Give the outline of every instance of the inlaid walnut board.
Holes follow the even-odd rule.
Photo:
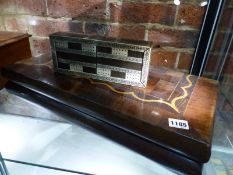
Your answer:
[[[29,88],[63,104],[76,109],[110,125],[118,128],[158,145],[199,162],[204,162],[208,161],[211,150],[211,142],[217,93],[217,82],[209,79],[201,78],[167,69],[159,68],[150,71],[147,87],[143,88],[134,87],[90,79],[88,78],[67,76],[54,73],[52,66],[52,62],[50,56],[43,56],[40,58],[34,58],[20,62],[9,66],[3,70],[3,74],[10,79],[22,83]],[[176,121],[178,125],[175,123],[168,123],[171,119]],[[185,127],[185,121],[188,127]]]

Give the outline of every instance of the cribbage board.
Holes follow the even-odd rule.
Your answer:
[[[116,40],[117,39],[86,36],[70,33],[64,32],[61,32],[50,35],[50,40],[51,44],[54,67],[55,71],[71,75],[80,75],[85,77],[123,84],[141,87],[145,87],[147,84],[148,75],[150,59],[152,43],[150,42],[142,41]]]

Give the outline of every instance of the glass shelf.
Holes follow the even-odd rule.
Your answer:
[[[0,155],[0,175],[9,175],[9,174],[4,161],[1,154]]]
[[[78,173],[74,173],[66,171],[62,171],[50,168],[46,168],[35,166],[31,166],[29,165],[16,163],[12,162],[7,162],[6,160],[6,165],[9,171],[9,175],[74,175]]]
[[[32,164],[59,168],[64,170],[85,173],[107,175],[138,175],[145,174],[149,175],[158,174],[173,174],[173,173],[156,163],[122,146],[87,130],[77,125],[73,125],[68,123],[44,120],[36,118],[32,118],[13,115],[0,114],[0,138],[2,141],[0,144],[0,149],[5,160],[6,160],[9,171],[13,175],[17,168],[22,169],[23,165],[13,164],[8,161],[15,160],[22,162],[32,163]],[[30,171],[33,173],[35,171],[45,171],[45,169],[26,166],[24,171],[17,171],[17,175],[25,175],[25,172]]]

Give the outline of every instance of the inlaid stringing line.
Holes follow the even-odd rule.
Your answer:
[[[175,98],[171,101],[171,103],[168,102],[163,100],[164,99],[154,100],[150,100],[141,98],[135,94],[135,93],[131,91],[132,92],[127,92],[119,91],[114,88],[110,85],[106,83],[98,82],[93,81],[92,79],[86,78],[85,79],[89,80],[91,84],[105,85],[106,86],[111,90],[116,93],[124,95],[130,95],[137,99],[138,100],[144,102],[158,103],[162,103],[170,107],[176,111],[176,112],[180,113],[180,112],[176,105],[176,102],[179,100],[186,98],[188,95],[187,89],[191,87],[192,85],[192,83],[190,79],[191,75],[186,76],[187,83],[189,84],[180,88],[183,90],[183,95],[180,96]]]
[[[161,103],[166,105],[170,107],[178,113],[180,113],[180,112],[177,106],[176,107],[176,102],[179,100],[181,100],[187,97],[188,95],[187,89],[189,89],[192,85],[192,83],[190,79],[191,75],[187,75],[186,77],[186,81],[189,83],[185,86],[181,87],[181,88],[183,91],[183,95],[177,97],[173,99],[170,103],[162,99],[157,100],[152,100],[141,98],[134,93],[133,91],[127,92],[120,91],[115,89],[115,88],[110,85],[106,83],[93,81],[92,79],[84,77],[77,77],[75,78],[82,78],[89,80],[91,84],[102,85],[106,86],[107,87],[114,92],[118,94],[126,95],[130,95],[136,99],[143,102],[157,103]],[[48,64],[52,63],[51,62],[51,60],[45,63],[37,64],[34,65],[39,65],[39,66],[43,65],[45,66],[49,66]]]

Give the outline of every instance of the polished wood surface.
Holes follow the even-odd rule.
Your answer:
[[[0,31],[0,47],[3,46],[7,46],[5,45],[10,44],[18,41],[25,38],[28,38],[30,35],[22,33],[12,32],[4,31]]]
[[[210,156],[211,142],[218,85],[216,81],[200,78],[171,70],[158,68],[150,71],[147,88],[139,88],[93,80],[80,77],[68,76],[60,74],[55,74],[52,67],[52,62],[49,56],[41,56],[43,57],[25,60],[9,66],[3,70],[3,74],[10,79],[22,83],[26,87],[36,92],[46,96],[72,108],[76,109],[110,125],[123,130],[139,137],[151,143],[158,145],[194,160],[201,162],[207,162]],[[168,118],[186,120],[189,125],[189,130],[174,128],[168,126]]]
[[[31,54],[29,42],[29,36],[30,35],[26,34],[11,32],[6,32],[0,31],[0,69],[5,66],[9,64],[11,64],[19,60],[20,60],[32,57],[31,56]],[[0,88],[3,87],[7,80],[0,75]]]
[[[19,84],[19,83],[11,81],[7,83],[6,87],[9,92],[30,101],[30,103],[36,106],[38,105],[43,107],[54,115],[58,115],[63,117],[67,121],[69,121],[74,124],[76,123],[89,130],[100,135],[112,140],[118,144],[125,146],[138,153],[166,167],[177,174],[200,175],[202,174],[202,168],[203,164],[199,162],[194,161],[184,156],[179,155],[174,152],[159,146],[137,136],[112,126],[100,120],[94,118],[76,110],[76,109],[70,107],[51,99],[26,87]],[[29,112],[34,108],[29,105],[24,109],[31,114],[35,112]],[[15,108],[13,107],[11,110]]]

